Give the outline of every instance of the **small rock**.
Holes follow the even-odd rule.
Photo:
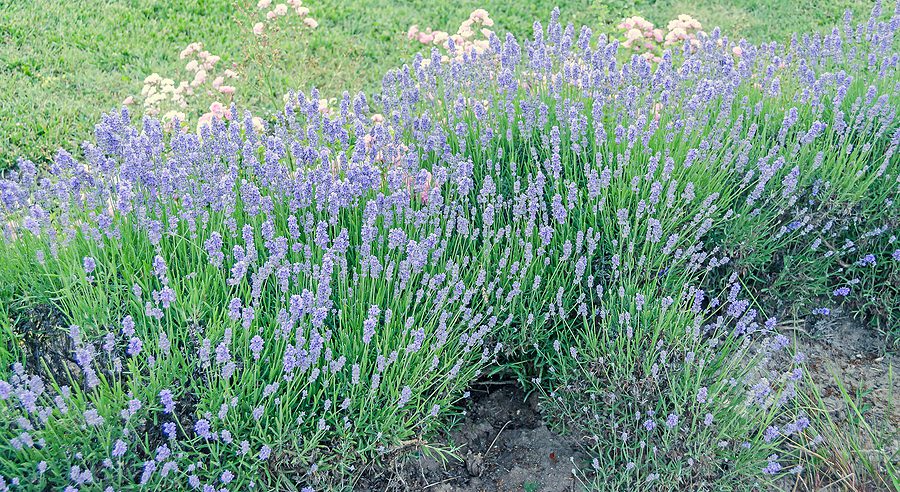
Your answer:
[[[466,470],[474,477],[480,477],[484,472],[484,459],[481,453],[473,453],[470,451],[468,451],[466,456],[465,463]]]

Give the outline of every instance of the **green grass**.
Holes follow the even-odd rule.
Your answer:
[[[189,42],[200,41],[227,62],[239,61],[244,36],[232,19],[235,10],[231,0],[74,0],[69,2],[0,0],[0,151],[0,169],[11,167],[19,156],[45,162],[60,148],[77,151],[80,142],[88,139],[100,114],[117,106],[126,96],[140,92],[143,78],[153,72],[175,75],[183,67],[176,54]],[[810,2],[783,2],[776,0],[672,0],[653,2],[625,0],[542,0],[519,2],[465,0],[454,2],[367,0],[326,0],[307,3],[321,27],[313,33],[283,40],[277,47],[285,52],[285,60],[269,74],[273,94],[241,95],[240,103],[258,111],[274,110],[281,100],[278,96],[291,88],[304,89],[314,85],[332,98],[345,90],[376,89],[385,70],[403,63],[421,46],[408,42],[403,34],[410,24],[453,30],[476,7],[486,8],[497,23],[494,29],[510,31],[520,37],[529,35],[534,20],[546,21],[553,6],[560,5],[563,20],[605,28],[625,15],[640,13],[660,25],[681,12],[693,14],[707,26],[720,25],[735,38],[743,36],[755,41],[788,39],[790,32],[816,30],[837,23],[846,7],[859,14],[869,11],[870,0],[814,0]]]

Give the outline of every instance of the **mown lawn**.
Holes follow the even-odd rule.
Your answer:
[[[139,92],[144,77],[153,72],[175,76],[183,65],[176,54],[189,42],[200,41],[226,62],[239,61],[245,36],[233,20],[235,11],[233,0],[0,0],[0,170],[10,167],[20,155],[39,161],[51,158],[57,148],[76,149],[90,134],[99,114],[113,108],[129,95]],[[560,5],[563,20],[607,30],[622,17],[637,13],[661,25],[679,13],[690,13],[707,27],[720,26],[733,37],[746,37],[752,41],[787,40],[792,32],[826,28],[837,23],[847,7],[859,15],[869,11],[870,0],[664,0],[660,1],[540,0],[513,2],[501,0],[465,0],[452,2],[371,0],[324,0],[307,3],[320,25],[317,31],[282,41],[277,47],[285,53],[284,62],[272,68],[266,76],[270,91],[239,99],[241,103],[256,111],[272,110],[281,101],[280,95],[292,88],[303,89],[316,85],[325,96],[335,96],[346,90],[375,89],[386,70],[407,60],[420,46],[406,40],[404,33],[411,23],[453,31],[473,8],[487,8],[496,22],[495,31],[509,30],[519,37],[530,36],[533,20],[546,20],[552,7]]]

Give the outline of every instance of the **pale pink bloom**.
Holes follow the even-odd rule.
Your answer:
[[[308,27],[311,29],[315,29],[319,25],[317,21],[313,18],[311,17],[307,17],[303,19],[303,23]]]
[[[181,60],[182,59],[186,58],[195,52],[202,50],[202,44],[198,42],[194,42],[189,44],[185,49],[181,51],[180,56]]]
[[[324,98],[318,100],[318,111],[324,113],[328,111],[328,100]]]
[[[479,8],[474,10],[470,13],[469,19],[473,20],[482,18],[483,17],[487,17],[488,14],[486,10],[484,9]]]
[[[255,131],[258,132],[262,132],[265,130],[265,126],[263,121],[261,118],[257,117],[252,117],[252,125]]]
[[[221,59],[222,58],[216,55],[208,55],[206,59],[206,64],[213,65],[217,64]]]
[[[384,120],[383,114],[377,113],[371,116],[371,118],[374,123],[379,124],[377,123],[382,123]]]
[[[259,0],[257,4],[257,8],[261,10],[266,9],[271,5],[272,1],[273,0]]]
[[[224,77],[222,76],[218,76],[213,80],[212,84],[211,84],[213,88],[217,89],[224,84]]]
[[[223,94],[228,95],[232,95],[234,94],[236,89],[234,86],[223,85],[219,87],[218,86],[218,91]]]
[[[215,101],[210,106],[209,110],[211,114],[219,118],[223,117],[226,111],[226,107],[221,102]]]
[[[743,51],[741,47],[739,46],[734,46],[732,49],[732,53],[737,57],[741,57],[743,53]]]
[[[296,8],[300,7],[302,5],[302,1],[300,0],[286,0],[286,3],[290,6]]]
[[[657,28],[658,29],[653,29],[652,34],[653,39],[658,43],[662,42],[664,38],[664,34],[662,30]]]
[[[207,78],[207,73],[204,69],[200,69],[196,72],[190,86],[196,87],[203,84]]]
[[[468,38],[474,35],[472,28],[474,21],[470,19],[462,22],[457,32],[458,35],[464,38]]]
[[[199,67],[197,60],[192,60],[187,63],[185,67],[185,70],[191,72],[196,71]]]
[[[237,78],[238,76],[237,72],[231,69],[226,69],[223,73],[225,77],[230,78]]]
[[[682,25],[688,29],[692,29],[699,30],[703,28],[699,21],[695,19],[691,16],[686,14],[680,14],[677,19],[682,22]]]
[[[288,8],[286,4],[277,4],[273,10],[274,13],[279,16],[283,16],[287,14],[287,12]]]
[[[426,170],[426,177],[421,189],[416,190],[416,177],[412,175],[407,174],[405,178],[406,185],[408,190],[411,195],[416,196],[426,204],[428,200],[428,194],[432,187],[433,178],[431,173]]]
[[[434,39],[434,35],[430,33],[420,32],[418,35],[418,42],[422,43],[423,44],[430,44]]]
[[[656,103],[654,106],[654,121],[658,121],[661,115],[661,111],[663,107],[661,103]]]
[[[680,27],[676,27],[667,34],[665,38],[665,45],[672,45],[689,38],[687,33],[684,29]]]
[[[481,23],[484,23],[489,26],[494,23],[486,24],[490,20],[488,12],[484,9],[480,8],[471,12],[469,18],[470,20]]]
[[[489,39],[493,33],[493,31],[486,28],[482,28],[480,32],[484,38]]]
[[[154,84],[160,81],[161,80],[161,76],[157,73],[152,73],[145,78],[144,81],[145,84]]]
[[[303,17],[304,17],[309,14],[310,10],[306,7],[301,6],[297,6],[295,10],[298,16]]]
[[[432,33],[434,37],[433,43],[436,45],[442,45],[446,42],[449,37],[448,33],[441,31],[435,31]]]
[[[122,104],[128,106],[126,105],[130,105],[134,103],[134,99],[133,96],[129,96],[125,98]]]
[[[417,25],[411,25],[408,30],[407,32],[407,36],[409,40],[412,40],[417,38],[420,32],[420,31]]]
[[[638,16],[634,18],[636,27],[644,31],[649,31],[653,29],[654,25],[642,17]]]
[[[266,16],[267,20],[274,20],[277,16],[277,15],[274,10],[272,11],[267,12]]]
[[[258,22],[253,26],[252,30],[253,34],[257,36],[261,36],[263,34],[265,27],[264,23],[260,22]]]
[[[633,29],[628,30],[625,35],[627,40],[633,42],[643,37],[642,33],[639,29],[635,28],[631,28]]]

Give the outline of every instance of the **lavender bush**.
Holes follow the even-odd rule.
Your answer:
[[[753,301],[761,282],[806,289],[814,276],[818,310],[857,295],[859,307],[896,295],[898,192],[898,10],[886,16],[877,8],[866,22],[796,39],[790,45],[735,43],[715,31],[662,56],[657,65],[638,55],[625,60],[617,42],[558,22],[558,12],[526,42],[491,35],[488,48],[447,58],[436,51],[386,75],[380,95],[344,95],[335,111],[321,112],[318,92],[291,94],[283,112],[262,132],[249,113],[211,122],[194,132],[167,133],[153,117],[134,124],[126,110],[104,116],[81,162],[63,151],[46,171],[26,161],[0,187],[5,240],[0,247],[4,305],[11,315],[51,304],[67,325],[61,361],[35,354],[23,323],[7,322],[0,390],[0,488],[85,490],[180,489],[214,490],[351,488],[363,468],[414,444],[439,454],[426,440],[444,427],[469,384],[487,370],[510,369],[544,393],[548,419],[585,438],[594,460],[576,464],[587,485],[744,489],[796,472],[790,441],[815,425],[791,403],[802,377],[802,354],[774,373],[758,364],[791,347]],[[789,257],[795,276],[777,275]],[[896,321],[876,307],[871,314]]]

